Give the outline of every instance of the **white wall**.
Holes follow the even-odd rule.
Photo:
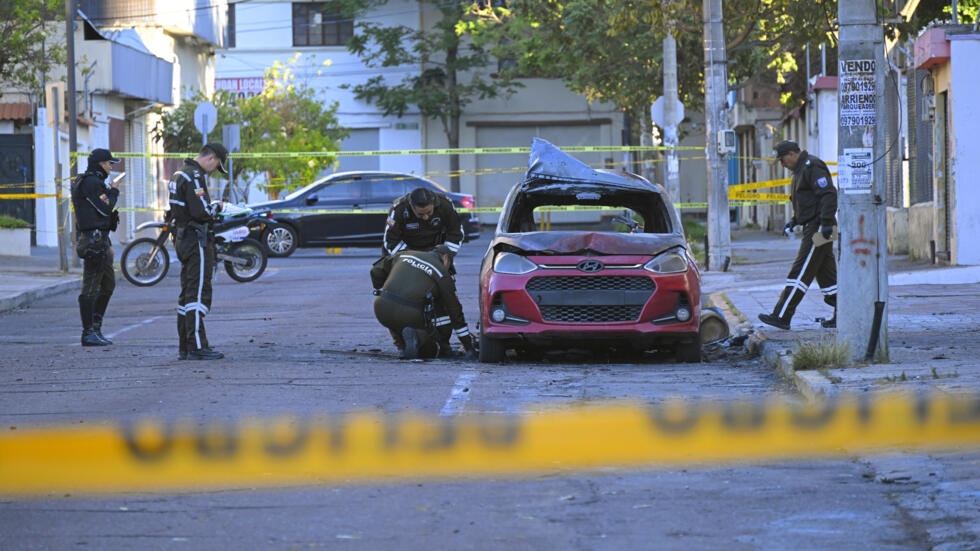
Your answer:
[[[980,88],[980,71],[976,70],[977,59],[980,59],[980,35],[953,35],[949,37],[951,50],[950,118],[951,122],[950,139],[952,148],[950,174],[953,184],[952,191],[953,265],[980,265],[980,241],[975,237],[980,224],[980,188],[977,184],[977,176],[980,172],[980,123],[980,106],[977,101],[977,92]]]

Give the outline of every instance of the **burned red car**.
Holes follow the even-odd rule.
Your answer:
[[[673,351],[678,362],[700,362],[702,342],[699,337],[701,310],[700,273],[688,247],[679,217],[662,187],[632,173],[592,168],[543,140],[534,139],[526,176],[507,195],[494,237],[483,260],[480,275],[480,361],[501,362],[509,349],[520,352],[607,347],[638,352],[656,349]]]

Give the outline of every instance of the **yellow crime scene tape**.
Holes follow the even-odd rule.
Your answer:
[[[233,153],[232,157],[248,158],[283,157],[311,157],[331,155],[344,156],[413,155],[441,155],[454,153],[463,154],[529,153],[531,148],[501,148],[432,149],[369,151],[321,152],[287,152]],[[762,203],[777,203],[789,201],[789,193],[756,193],[751,191],[784,186],[791,182],[790,177],[765,181],[729,185],[729,200],[739,202],[729,206],[746,206]],[[645,151],[663,150],[672,149],[662,146],[578,146],[564,149],[570,152]],[[60,193],[0,193],[0,200],[13,200],[51,198],[62,198]],[[182,153],[144,153],[122,152],[115,155],[122,158],[167,157],[183,158],[190,154]],[[475,172],[479,174],[518,171],[524,171],[525,167],[515,167],[511,169],[481,169]],[[491,213],[500,212],[499,206],[474,209],[463,209],[459,212]],[[699,208],[706,208],[708,203],[678,203],[677,207],[682,209]],[[361,210],[349,211],[318,211],[311,212],[335,214],[361,214],[374,212]],[[23,188],[37,186],[38,182],[0,185],[0,189],[11,187]],[[125,212],[151,212],[159,209],[135,208],[119,208]],[[141,184],[129,184],[129,189],[156,185],[154,181]],[[672,148],[696,150],[701,148],[684,146]],[[459,171],[461,175],[470,171]],[[562,210],[577,210],[572,208]]]
[[[375,482],[417,478],[525,475],[611,467],[641,468],[736,463],[863,454],[906,448],[976,448],[980,443],[980,398],[975,394],[935,393],[928,395],[899,394],[844,394],[825,402],[801,404],[775,399],[762,402],[687,402],[675,398],[659,404],[616,402],[548,409],[522,415],[478,414],[452,418],[411,414],[354,413],[332,416],[256,418],[213,422],[141,420],[136,422],[36,427],[11,427],[0,436],[0,495],[15,497],[51,494],[98,494],[141,491],[175,491]]]

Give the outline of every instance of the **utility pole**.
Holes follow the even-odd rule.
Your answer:
[[[888,361],[886,300],[888,296],[887,266],[886,173],[885,159],[887,146],[885,116],[886,102],[877,100],[885,94],[884,32],[877,22],[875,0],[851,0],[838,3],[839,47],[838,209],[840,260],[838,283],[838,343],[847,343],[852,359],[860,361]]]
[[[672,25],[668,24],[667,34],[663,42],[664,72],[664,101],[663,105],[664,123],[664,144],[668,147],[665,186],[672,201],[675,205],[680,203],[679,162],[676,147],[679,143],[678,136],[678,127],[683,114],[683,105],[679,105],[676,48],[676,42],[671,29]]]
[[[55,176],[57,184],[59,204],[57,205],[59,232],[59,264],[62,272],[67,272],[69,267],[67,247],[73,243],[73,233],[69,219],[70,189],[71,183],[77,174],[77,162],[74,156],[77,151],[77,113],[76,98],[74,32],[75,0],[66,0],[65,5],[67,52],[66,70],[67,82],[67,96],[66,105],[68,118],[69,142],[69,169],[70,177],[67,184],[63,181],[59,180],[61,176],[61,163],[57,163]],[[55,121],[54,130],[56,146],[61,146],[59,137],[61,114],[57,113],[59,119]],[[76,257],[76,266],[78,261]]]
[[[719,139],[722,135],[721,131],[727,128],[726,98],[727,92],[727,56],[722,19],[723,15],[722,0],[703,0],[705,69],[705,98],[708,199],[708,211],[706,269],[710,271],[726,271],[731,260],[731,243],[728,195],[727,167],[720,154]]]

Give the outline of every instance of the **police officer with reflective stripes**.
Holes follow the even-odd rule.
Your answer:
[[[101,333],[102,321],[116,284],[113,263],[113,252],[111,247],[110,232],[115,230],[118,223],[118,213],[115,209],[119,195],[118,182],[106,183],[112,165],[121,162],[107,149],[95,149],[89,154],[87,171],[76,178],[72,185],[71,196],[75,215],[77,244],[76,253],[83,261],[83,276],[81,293],[78,297],[79,310],[83,329],[81,337],[81,346],[105,346],[113,343]]]
[[[786,330],[790,329],[791,319],[809,286],[815,277],[826,303],[835,309],[832,319],[821,321],[822,327],[836,328],[837,294],[837,269],[833,251],[833,237],[836,224],[837,192],[826,164],[818,158],[799,148],[798,144],[792,141],[783,141],[776,145],[776,156],[783,167],[792,171],[791,196],[794,214],[783,230],[791,231],[798,225],[802,226],[803,236],[797,256],[788,274],[786,284],[772,314],[759,314],[759,319],[769,325]],[[815,243],[813,239],[819,235],[822,239]]]
[[[403,250],[429,251],[439,244],[446,244],[453,255],[458,253],[464,238],[462,222],[451,201],[445,195],[420,186],[394,202],[387,219],[383,247],[382,256],[387,256]]]
[[[174,173],[169,183],[171,215],[176,229],[175,236],[177,256],[181,263],[180,292],[178,303],[177,326],[179,337],[179,360],[214,360],[223,358],[223,354],[212,349],[209,345],[204,326],[204,318],[209,312],[212,300],[212,281],[216,262],[214,236],[212,230],[212,222],[221,210],[221,203],[212,204],[207,185],[207,175],[217,170],[225,175],[228,152],[222,144],[213,142],[205,145],[195,159],[186,159],[181,169]]]
[[[450,328],[463,345],[467,359],[476,359],[475,341],[469,331],[457,294],[454,279],[449,273],[451,258],[449,247],[444,244],[431,251],[403,250],[378,260],[371,269],[372,282],[377,290],[374,309],[377,320],[388,329],[403,359],[453,356],[447,336],[444,343],[437,333],[433,318],[446,318],[441,327]]]

